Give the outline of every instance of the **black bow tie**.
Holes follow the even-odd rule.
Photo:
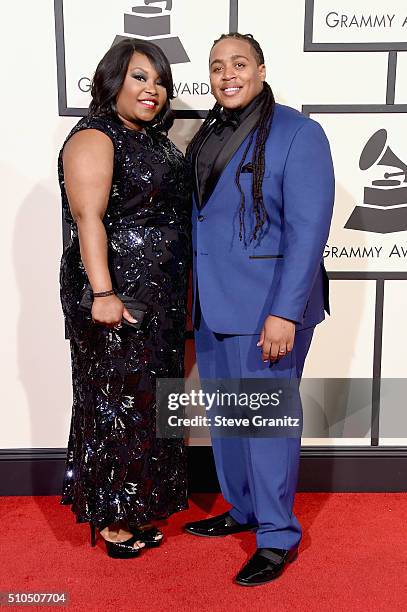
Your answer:
[[[239,127],[240,123],[240,119],[239,115],[235,111],[231,111],[227,112],[228,111],[221,110],[219,116],[218,116],[214,125],[214,130],[215,134],[220,134],[226,126],[231,126],[234,131]]]

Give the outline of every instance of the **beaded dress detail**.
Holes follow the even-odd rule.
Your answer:
[[[66,139],[82,129],[96,129],[103,132],[111,139],[114,149],[113,179],[107,209],[103,220],[108,237],[108,262],[114,290],[146,304],[147,311],[140,330],[124,325],[117,330],[94,324],[90,316],[79,309],[79,303],[88,281],[81,258],[77,229],[71,215],[64,184],[62,149],[59,156],[58,167],[64,218],[70,224],[72,237],[62,256],[60,276],[61,301],[71,348],[73,392],[73,407],[66,469],[61,503],[71,505],[78,522],[92,521],[98,528],[123,520],[133,527],[187,508],[186,456],[182,441],[155,438],[156,405],[155,400],[155,378],[178,378],[184,375],[184,342],[187,289],[190,260],[190,221],[191,181],[190,168],[182,155],[166,136],[148,128],[146,133],[129,129],[113,118],[89,117],[80,120]]]

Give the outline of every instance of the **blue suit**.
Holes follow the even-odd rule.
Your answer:
[[[250,136],[238,143],[239,134],[231,138],[215,163],[215,179],[209,196],[204,203],[195,194],[193,210],[193,244],[194,314],[199,299],[201,322],[196,332],[197,363],[201,378],[300,377],[315,325],[324,320],[324,310],[329,312],[328,293],[328,279],[322,262],[323,252],[328,237],[334,198],[334,176],[328,141],[320,125],[293,109],[277,104],[265,152],[265,172],[263,182],[263,198],[269,219],[257,240],[250,242],[253,224],[250,162],[252,158],[253,146],[248,150],[240,178],[240,184],[245,196],[246,243],[239,240],[239,210],[240,194],[234,179]],[[213,447],[218,476],[223,494],[232,505],[231,515],[240,522],[254,522],[258,524],[257,543],[259,547],[291,548],[299,542],[302,530],[292,512],[297,479],[301,440],[293,438],[213,438]],[[275,364],[262,364],[260,350],[255,346],[265,319],[270,314],[294,321],[297,325],[294,350]]]

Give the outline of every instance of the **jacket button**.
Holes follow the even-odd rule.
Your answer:
[[[205,217],[203,215],[199,215],[198,217],[198,221],[200,221],[200,222],[204,220]]]

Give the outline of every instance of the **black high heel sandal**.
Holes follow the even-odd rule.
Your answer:
[[[164,538],[163,533],[159,529],[154,526],[144,528],[130,528],[131,533],[136,537],[136,541],[144,542],[146,548],[151,548],[160,546]],[[163,537],[157,539],[158,534]]]
[[[140,555],[141,548],[134,548],[134,544],[140,539],[135,535],[125,541],[121,542],[112,542],[107,540],[103,538],[106,546],[106,550],[109,557],[114,558],[127,559],[136,557]],[[96,528],[91,522],[90,524],[91,546],[94,547],[96,546]]]

